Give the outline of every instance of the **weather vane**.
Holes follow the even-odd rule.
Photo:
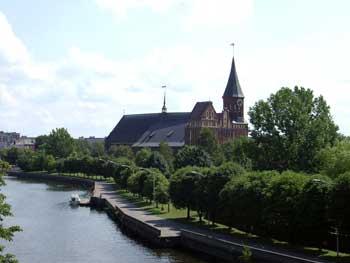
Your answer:
[[[232,46],[233,50],[234,53],[234,43],[229,44]]]

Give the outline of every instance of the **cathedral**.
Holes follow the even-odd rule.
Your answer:
[[[136,149],[141,147],[158,148],[160,143],[164,142],[173,148],[177,148],[187,145],[197,145],[201,129],[205,127],[210,128],[220,144],[233,139],[243,136],[248,136],[248,125],[245,121],[244,116],[244,95],[240,86],[236,70],[234,56],[232,62],[231,69],[227,84],[222,97],[223,101],[223,108],[221,112],[216,111],[211,101],[197,102],[191,112],[167,112],[165,101],[165,96],[161,113],[155,113],[124,115],[105,140],[107,149],[112,145],[128,145]]]

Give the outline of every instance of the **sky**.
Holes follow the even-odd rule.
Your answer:
[[[128,0],[0,0],[0,131],[16,131],[28,136],[47,134],[56,127],[66,127],[73,137],[86,136],[106,137],[124,114],[160,112],[163,101],[162,85],[167,85],[167,107],[169,112],[180,112],[191,111],[195,102],[211,100],[219,113],[222,109],[222,96],[228,80],[232,57],[234,53],[239,80],[245,95],[245,112],[259,99],[265,99],[282,87],[302,86],[313,90],[316,96],[323,95],[331,108],[331,113],[342,134],[350,135],[350,30],[350,0],[282,0]],[[231,43],[235,43],[233,51]]]

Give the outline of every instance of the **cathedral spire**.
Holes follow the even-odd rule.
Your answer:
[[[162,113],[166,113],[167,112],[166,103],[166,87],[164,84],[162,87],[164,90],[164,97],[163,102]]]
[[[234,57],[233,55],[231,69],[229,77],[225,91],[223,95],[223,97],[233,97],[244,98],[244,95],[240,86],[236,70]],[[234,46],[234,44],[230,44],[233,46]]]

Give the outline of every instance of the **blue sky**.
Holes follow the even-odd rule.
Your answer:
[[[235,42],[235,58],[240,81],[246,97],[246,110],[260,99],[264,99],[284,85],[290,87],[298,85],[314,90],[315,95],[323,94],[331,108],[331,112],[342,133],[350,136],[350,128],[348,123],[350,94],[350,30],[349,1],[253,0],[84,0],[35,0],[29,1],[5,0],[0,2],[0,130],[16,131],[33,136],[47,133],[55,127],[66,127],[73,136],[107,136],[124,112],[128,113],[159,112],[162,105],[162,91],[160,87],[165,83],[168,87],[168,111],[190,111],[197,101],[212,100],[218,112],[222,109],[221,97],[227,81],[232,55],[232,49],[229,44]]]

